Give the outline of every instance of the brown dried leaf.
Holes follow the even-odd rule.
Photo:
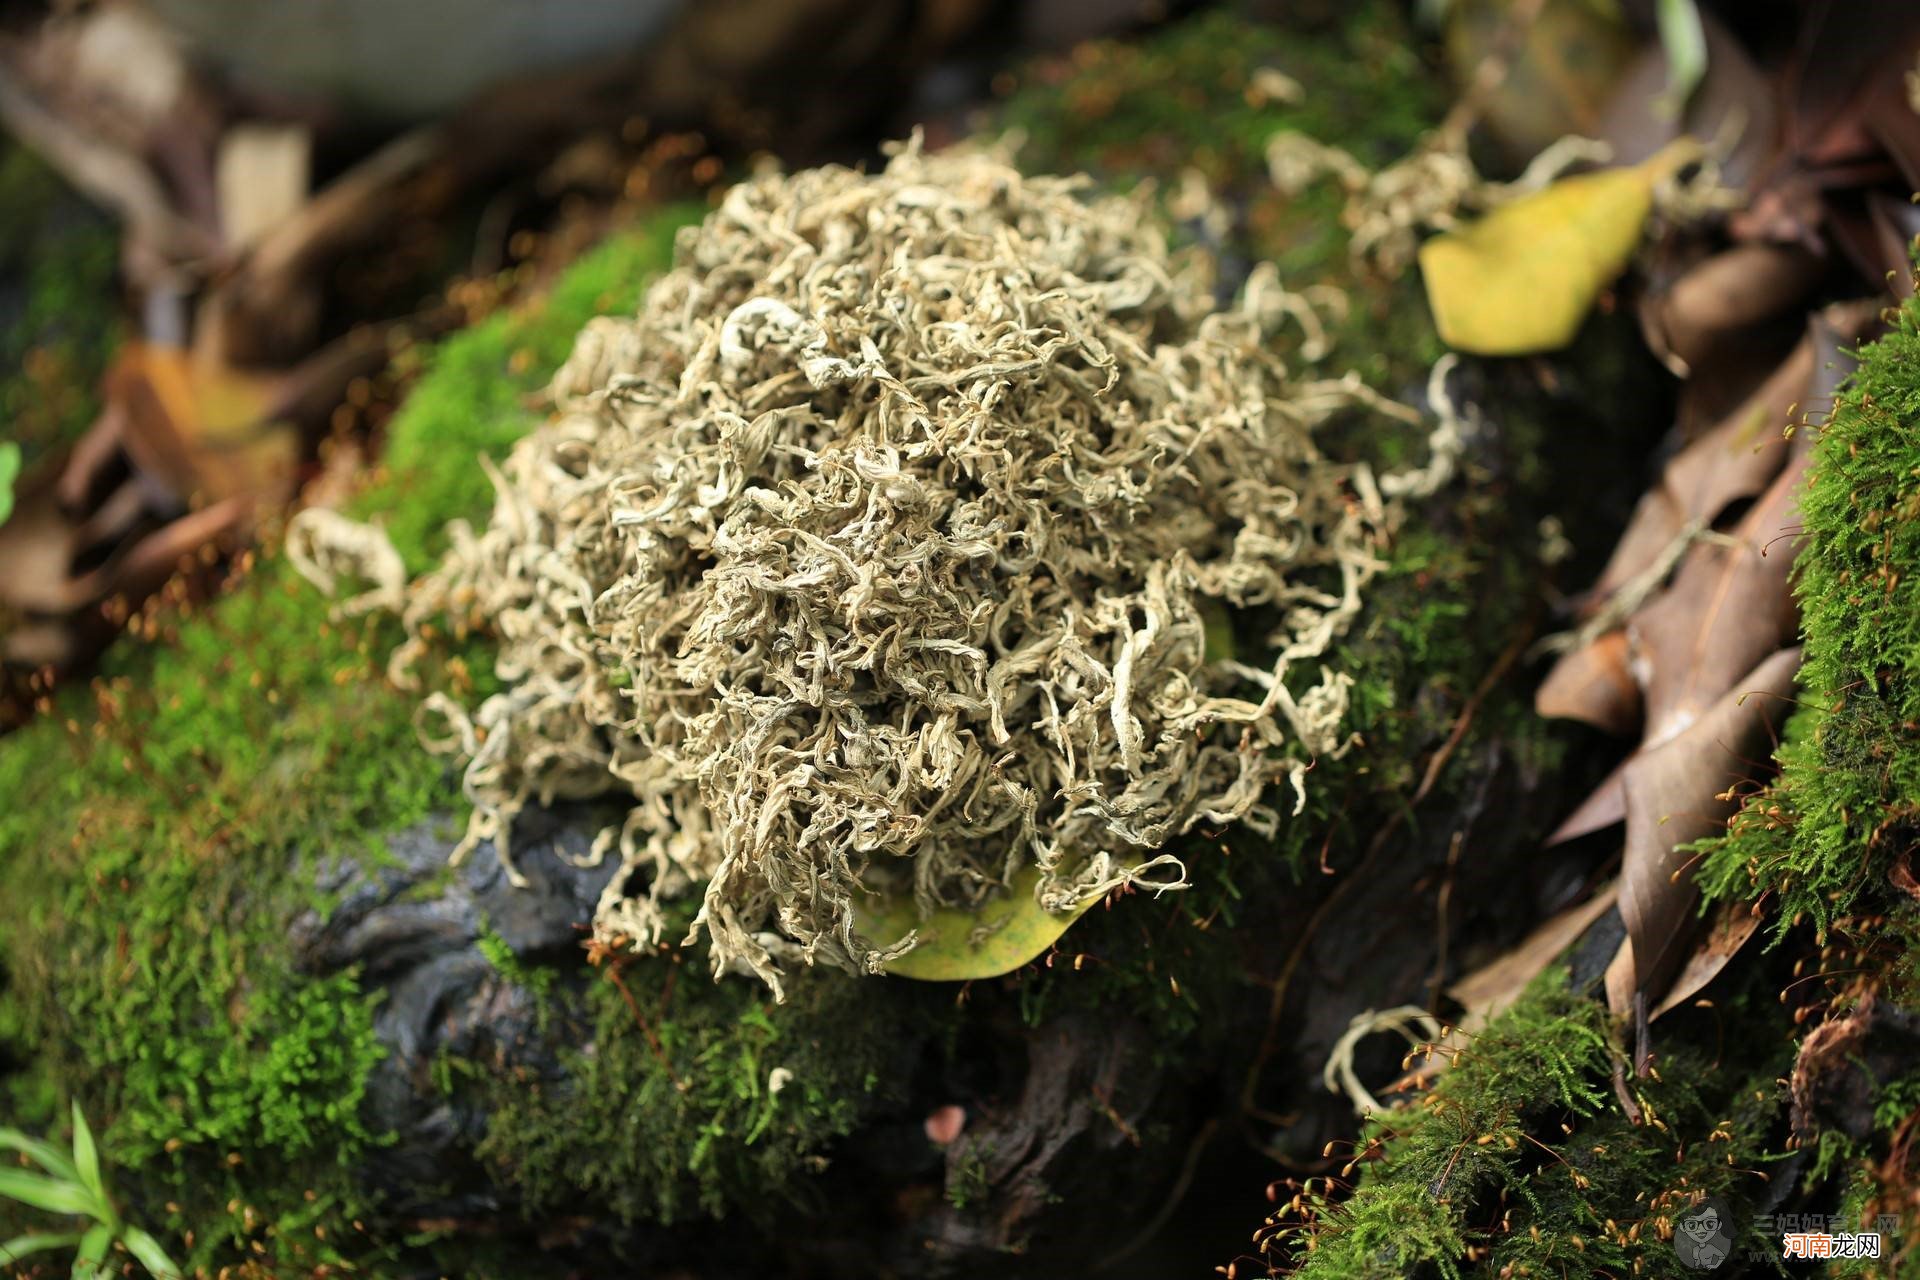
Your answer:
[[[1595,135],[1613,147],[1616,163],[1636,164],[1683,134],[1714,140],[1732,134],[1738,138],[1730,155],[1722,162],[1722,180],[1737,186],[1747,182],[1765,157],[1776,127],[1777,93],[1771,79],[1758,69],[1742,45],[1710,9],[1699,12],[1707,44],[1706,74],[1677,119],[1655,108],[1671,79],[1664,48],[1658,40],[1649,42],[1616,83]]]
[[[1652,1004],[1662,996],[1687,955],[1694,929],[1698,891],[1689,877],[1692,859],[1681,847],[1718,831],[1735,807],[1730,788],[1769,758],[1776,727],[1791,705],[1801,651],[1785,648],[1765,659],[1674,738],[1640,751],[1626,767],[1622,782],[1627,814],[1627,840],[1622,872],[1621,911],[1634,947],[1634,994]]]
[[[111,637],[112,629],[98,606],[112,598],[136,603],[155,591],[204,545],[230,537],[247,519],[247,501],[236,497],[167,521],[148,508],[140,481],[129,479],[112,489],[91,511],[78,515],[64,509],[53,482],[34,483],[11,519],[0,527],[0,563],[8,567],[0,577],[0,603],[20,615],[0,637],[0,660],[26,667],[66,667],[85,660]]]
[[[1634,969],[1632,939],[1624,938],[1603,975],[1603,988],[1609,1009],[1617,1016],[1623,1016],[1633,1009],[1634,1001]]]
[[[1548,838],[1544,844],[1549,847],[1575,839],[1623,820],[1625,816],[1625,803],[1621,782],[1627,761],[1622,761]]]
[[[1863,205],[1857,208],[1836,203],[1829,209],[1828,227],[1834,239],[1866,279],[1884,281],[1896,297],[1906,298],[1914,293],[1913,266],[1907,250],[1920,233],[1920,206],[1882,191],[1868,192]]]
[[[1640,313],[1650,346],[1669,363],[1691,368],[1747,339],[1750,330],[1801,302],[1818,282],[1828,266],[1824,257],[1797,243],[1758,242],[1735,245],[1702,261],[1675,280],[1663,294],[1646,298]]]
[[[1669,991],[1651,1013],[1649,1021],[1655,1020],[1694,997],[1720,973],[1759,928],[1761,917],[1752,906],[1740,903],[1723,903],[1714,912],[1707,931],[1675,978]]]
[[[1772,180],[1752,194],[1746,208],[1733,213],[1728,219],[1728,230],[1734,239],[1742,241],[1768,241],[1800,245],[1817,253],[1822,247],[1820,228],[1824,218],[1824,192],[1818,177],[1796,169]]]
[[[1610,884],[1586,901],[1559,912],[1533,930],[1523,941],[1499,958],[1455,982],[1447,994],[1466,1009],[1457,1024],[1459,1030],[1470,1035],[1511,1004],[1535,977],[1559,956],[1617,901],[1618,883]]]
[[[160,480],[183,500],[198,494],[215,501],[243,495],[278,503],[291,492],[299,440],[277,414],[278,379],[241,371],[176,348],[132,342],[124,348],[108,378],[108,396],[126,415],[121,439],[140,471]]]
[[[1633,566],[1653,542],[1652,530],[1696,526],[1770,472],[1771,482],[1731,535],[1716,535],[1691,547],[1671,583],[1627,621],[1628,667],[1646,697],[1643,745],[1565,821],[1549,842],[1573,839],[1624,817],[1627,825],[1620,908],[1630,936],[1606,976],[1609,1005],[1619,1014],[1633,1013],[1639,1026],[1639,1068],[1648,1066],[1646,1023],[1698,992],[1735,954],[1756,925],[1753,918],[1725,919],[1698,949],[1690,859],[1677,850],[1716,831],[1734,807],[1731,788],[1765,763],[1772,733],[1789,703],[1798,654],[1788,648],[1798,624],[1789,585],[1798,531],[1796,508],[1806,462],[1804,434],[1771,445],[1758,463],[1751,442],[1776,439],[1766,427],[1786,414],[1767,405],[1797,387],[1815,415],[1825,410],[1850,364],[1843,346],[1868,332],[1876,307],[1870,303],[1831,307],[1812,318],[1806,341],[1747,406],[1674,461],[1615,555],[1615,564]],[[1657,570],[1658,556],[1618,578],[1622,585]],[[1591,666],[1603,660],[1596,644],[1568,658]],[[1675,526],[1688,502],[1698,514]],[[1560,690],[1547,705],[1565,705]]]
[[[6,572],[0,575],[0,602],[17,611],[61,613],[88,603],[84,593],[75,590],[70,569],[78,549],[77,536],[72,523],[63,517],[49,487],[42,485],[22,488],[22,496],[9,521],[0,526],[0,564],[6,565]]]
[[[1788,584],[1798,542],[1793,536],[1798,494],[1806,463],[1805,450],[1798,450],[1730,537],[1696,544],[1686,557],[1670,588],[1637,613],[1627,626],[1631,663],[1646,692],[1645,747],[1654,747],[1676,737],[1708,711],[1756,663],[1791,639],[1797,615]]]
[[[1628,646],[1624,630],[1614,630],[1563,656],[1550,671],[1535,695],[1535,711],[1544,717],[1575,719],[1620,736],[1630,735],[1641,725],[1641,692],[1628,666]]]
[[[1797,45],[1796,65],[1787,74],[1792,91],[1785,142],[1791,154],[1814,167],[1842,164],[1864,157],[1876,149],[1874,117],[1887,106],[1906,107],[1905,75],[1913,69],[1915,49],[1920,48],[1920,10],[1908,0],[1854,0],[1845,6],[1809,5]]]
[[[1786,93],[1776,145],[1752,190],[1749,208],[1730,219],[1729,228],[1736,238],[1798,243],[1819,253],[1822,232],[1840,207],[1833,194],[1882,184],[1897,173],[1902,194],[1920,179],[1920,124],[1908,103],[1906,81],[1920,46],[1920,9],[1907,0],[1857,0],[1852,5],[1803,5],[1804,20],[1782,80]]]
[[[1671,460],[1658,485],[1643,498],[1603,574],[1588,595],[1593,608],[1659,561],[1663,552],[1690,523],[1710,524],[1730,503],[1762,492],[1784,461],[1787,449],[1782,431],[1794,406],[1805,397],[1815,368],[1813,345],[1804,340],[1744,404]]]

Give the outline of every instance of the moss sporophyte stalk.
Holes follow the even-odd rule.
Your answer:
[[[1347,378],[1290,368],[1276,335],[1321,331],[1311,303],[1259,268],[1232,309],[1216,310],[1204,258],[1174,255],[1141,202],[1090,194],[1085,180],[1025,176],[984,150],[928,155],[909,142],[875,175],[833,167],[744,182],[678,244],[676,269],[651,287],[636,318],[593,321],[552,383],[558,411],[494,470],[495,512],[483,531],[455,523],[443,563],[406,587],[376,532],[319,513],[296,523],[289,548],[316,581],[354,563],[417,637],[395,655],[395,678],[408,681],[434,619],[484,626],[497,638],[499,691],[472,709],[441,693],[423,699],[422,729],[433,748],[460,757],[473,814],[465,846],[510,839],[513,816],[530,802],[620,793],[632,806],[594,851],[622,860],[594,922],[602,942],[657,943],[668,900],[696,891],[715,971],[750,970],[779,992],[783,965],[821,961],[873,973],[915,943],[863,936],[855,910],[864,893],[911,897],[921,912],[974,907],[1017,884],[1049,912],[1066,913],[1123,885],[1157,891],[1186,884],[1186,868],[1161,846],[1201,822],[1270,834],[1303,805],[1309,765],[1346,752],[1349,678],[1327,656],[1357,614],[1398,517],[1391,495],[1434,482],[1332,461],[1315,445],[1314,428],[1357,406],[1414,427],[1420,416]],[[1207,617],[1223,607],[1272,615],[1261,666],[1207,651]]]

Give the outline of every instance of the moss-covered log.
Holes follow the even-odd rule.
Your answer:
[[[69,1094],[104,1122],[129,1216],[178,1239],[195,1264],[390,1270],[402,1259],[475,1276],[763,1261],[769,1250],[826,1273],[1008,1272],[1015,1251],[1041,1271],[1078,1270],[1128,1245],[1189,1187],[1246,1173],[1242,1139],[1307,1165],[1352,1123],[1346,1104],[1319,1091],[1319,1066],[1356,1011],[1420,1000],[1576,891],[1586,868],[1538,860],[1532,842],[1588,771],[1524,706],[1519,662],[1541,605],[1540,518],[1554,513],[1583,546],[1603,542],[1596,517],[1628,494],[1553,492],[1556,477],[1593,473],[1587,451],[1628,447],[1594,428],[1648,385],[1603,325],[1566,365],[1467,368],[1450,388],[1477,415],[1461,477],[1411,516],[1337,663],[1357,675],[1352,723],[1365,748],[1316,766],[1309,806],[1272,847],[1212,832],[1182,847],[1195,887],[1157,902],[1135,895],[1098,909],[1035,965],[964,989],[806,973],[783,1005],[737,979],[715,984],[671,954],[605,958],[596,970],[554,928],[584,897],[555,857],[537,923],[505,920],[489,852],[444,871],[460,807],[452,781],[413,742],[411,699],[377,677],[398,633],[384,621],[342,622],[274,556],[247,567],[224,601],[192,616],[156,606],[137,643],[0,750],[0,872],[18,892],[0,924],[0,1049],[8,1114],[25,1128],[52,1128]],[[1417,402],[1438,349],[1413,282],[1373,281],[1349,262],[1332,187],[1290,205],[1266,186],[1260,149],[1268,133],[1302,127],[1372,160],[1405,150],[1438,104],[1422,87],[1383,107],[1377,65],[1414,57],[1393,6],[1377,4],[1334,34],[1292,37],[1212,16],[1135,49],[1105,48],[1009,104],[1040,169],[1088,168],[1117,185],[1197,167],[1226,212],[1185,228],[1221,251],[1229,279],[1257,257],[1278,260],[1290,285],[1332,281],[1352,302],[1327,365]],[[473,455],[498,454],[531,423],[526,403],[590,315],[631,309],[680,215],[599,249],[541,302],[447,342],[391,431],[383,477],[360,501],[418,571],[442,549],[444,521],[484,510],[488,484]],[[450,635],[426,669],[466,696],[492,684],[485,639]],[[1421,433],[1389,436],[1354,419],[1337,447],[1388,469],[1421,459]],[[1568,1050],[1567,1095],[1588,1106],[1590,1067],[1583,1040]],[[949,1105],[967,1114],[959,1139],[936,1147],[923,1122]],[[552,841],[583,839],[595,817],[561,814]],[[1266,94],[1264,68],[1299,82],[1298,102]],[[1235,1247],[1231,1236],[1190,1242],[1210,1262]],[[1235,627],[1250,648],[1269,629],[1250,616]],[[1361,1056],[1370,1079],[1391,1075],[1392,1059]]]

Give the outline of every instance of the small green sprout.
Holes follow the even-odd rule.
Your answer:
[[[11,1264],[30,1254],[75,1247],[72,1280],[90,1280],[106,1274],[105,1259],[116,1240],[158,1280],[178,1280],[183,1274],[152,1236],[120,1219],[105,1189],[97,1144],[77,1102],[72,1111],[74,1135],[71,1157],[52,1145],[11,1128],[0,1127],[0,1148],[18,1152],[46,1172],[0,1166],[0,1196],[47,1212],[91,1219],[93,1225],[82,1231],[28,1233],[0,1243],[0,1264]]]

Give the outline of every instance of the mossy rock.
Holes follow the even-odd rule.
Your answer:
[[[1416,514],[1336,663],[1357,675],[1353,719],[1366,748],[1315,767],[1308,809],[1271,848],[1214,835],[1190,841],[1191,892],[1096,910],[1034,966],[965,988],[810,973],[783,1006],[744,981],[709,982],[666,954],[590,967],[544,923],[527,934],[495,918],[487,850],[455,872],[434,869],[460,803],[453,782],[413,742],[412,702],[377,676],[398,631],[386,621],[342,622],[274,556],[260,560],[219,604],[194,615],[157,614],[157,643],[116,649],[100,679],[0,746],[0,866],[13,894],[0,925],[0,1087],[16,1123],[50,1129],[70,1093],[101,1121],[129,1217],[164,1233],[200,1266],[262,1257],[277,1267],[391,1269],[402,1257],[477,1276],[781,1255],[852,1270],[1008,1269],[1007,1249],[1053,1270],[1114,1246],[1114,1208],[1146,1218],[1208,1115],[1298,1113],[1262,1139],[1300,1153],[1346,1127],[1339,1105],[1305,1086],[1353,1011],[1421,995],[1434,975],[1514,936],[1580,873],[1530,859],[1530,841],[1581,778],[1560,735],[1530,718],[1509,653],[1541,599],[1536,520],[1561,513],[1580,542],[1612,495],[1555,496],[1549,485],[1605,444],[1596,423],[1643,379],[1620,375],[1619,344],[1599,330],[1552,382],[1514,365],[1470,368],[1455,393],[1488,409],[1460,482]],[[1174,28],[1132,53],[1113,46],[1059,83],[1018,96],[1007,115],[1030,131],[1029,164],[1128,180],[1196,157],[1236,210],[1226,261],[1276,255],[1293,284],[1333,278],[1355,301],[1333,362],[1396,394],[1416,394],[1438,349],[1413,281],[1370,282],[1348,263],[1331,188],[1287,207],[1265,190],[1259,155],[1265,132],[1305,127],[1372,160],[1396,155],[1440,105],[1435,87],[1381,110],[1376,64],[1387,57],[1421,80],[1395,6],[1375,4],[1338,32],[1296,40],[1217,15]],[[448,341],[393,426],[382,479],[358,501],[420,570],[441,550],[444,522],[484,511],[488,485],[473,455],[500,452],[532,421],[529,399],[589,315],[631,307],[685,211],[616,238],[575,267],[546,299]],[[450,636],[432,670],[467,698],[491,683],[484,639]],[[1396,467],[1420,456],[1420,434],[1386,436],[1356,419],[1337,432],[1340,451]],[[1307,88],[1300,105],[1249,103],[1250,75],[1270,61]],[[1454,874],[1456,915],[1436,923],[1413,910],[1421,883]],[[929,1106],[966,1107],[962,1139],[939,1149],[921,1131]],[[1088,132],[1082,98],[1096,91],[1141,121]],[[1113,150],[1158,129],[1175,139],[1166,155]],[[576,909],[584,892],[554,858],[555,902]],[[321,945],[350,922],[371,928],[357,949]],[[577,813],[553,837],[562,846],[598,823]],[[1197,152],[1195,121],[1230,121]],[[419,1013],[426,988],[458,997]]]

